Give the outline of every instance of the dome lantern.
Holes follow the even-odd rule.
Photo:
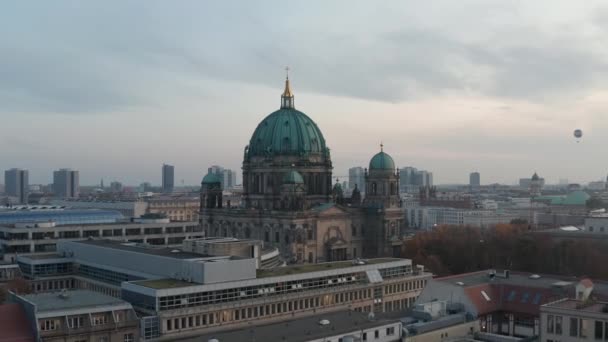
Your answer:
[[[291,90],[290,85],[289,77],[288,75],[289,67],[286,67],[286,75],[285,88],[283,93],[281,97],[281,109],[293,109],[295,108],[294,101],[294,96]]]

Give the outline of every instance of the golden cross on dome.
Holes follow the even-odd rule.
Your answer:
[[[382,142],[380,143],[381,151],[382,153],[383,151],[383,146],[384,146]]]
[[[286,73],[286,79],[290,78],[288,77],[289,75],[288,76],[289,71],[289,67],[287,66],[285,67]]]

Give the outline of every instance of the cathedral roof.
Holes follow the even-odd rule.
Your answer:
[[[221,183],[221,181],[217,174],[212,173],[208,173],[210,174],[205,175],[202,180],[202,184],[206,184]]]
[[[383,151],[383,145],[381,145],[381,152],[380,152],[373,156],[370,162],[369,167],[370,170],[374,169],[385,170],[395,170],[395,164],[393,158],[388,154]]]
[[[259,123],[250,140],[247,157],[260,156],[266,157],[271,156],[278,155],[301,156],[309,154],[324,154],[328,151],[323,135],[315,122],[304,113],[295,109],[293,105],[293,95],[287,78],[284,92],[282,95],[282,105],[280,109],[270,114]]]

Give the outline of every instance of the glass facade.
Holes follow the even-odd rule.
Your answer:
[[[41,222],[54,222],[58,225],[71,225],[94,224],[114,223],[119,219],[124,218],[121,212],[109,210],[97,210],[93,209],[87,210],[73,210],[67,209],[65,210],[20,210],[0,211],[0,224],[30,223]]]

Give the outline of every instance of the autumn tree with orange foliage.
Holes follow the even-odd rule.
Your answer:
[[[545,235],[531,233],[525,224],[500,224],[490,229],[485,229],[470,227],[442,226],[435,229],[417,234],[402,245],[402,256],[411,259],[416,263],[424,265],[437,275],[449,275],[492,268],[517,270],[537,273],[558,274],[580,276],[586,275],[598,279],[608,279],[608,268],[602,265],[602,260],[608,260],[608,242],[590,239],[579,239],[575,240],[553,239]]]

